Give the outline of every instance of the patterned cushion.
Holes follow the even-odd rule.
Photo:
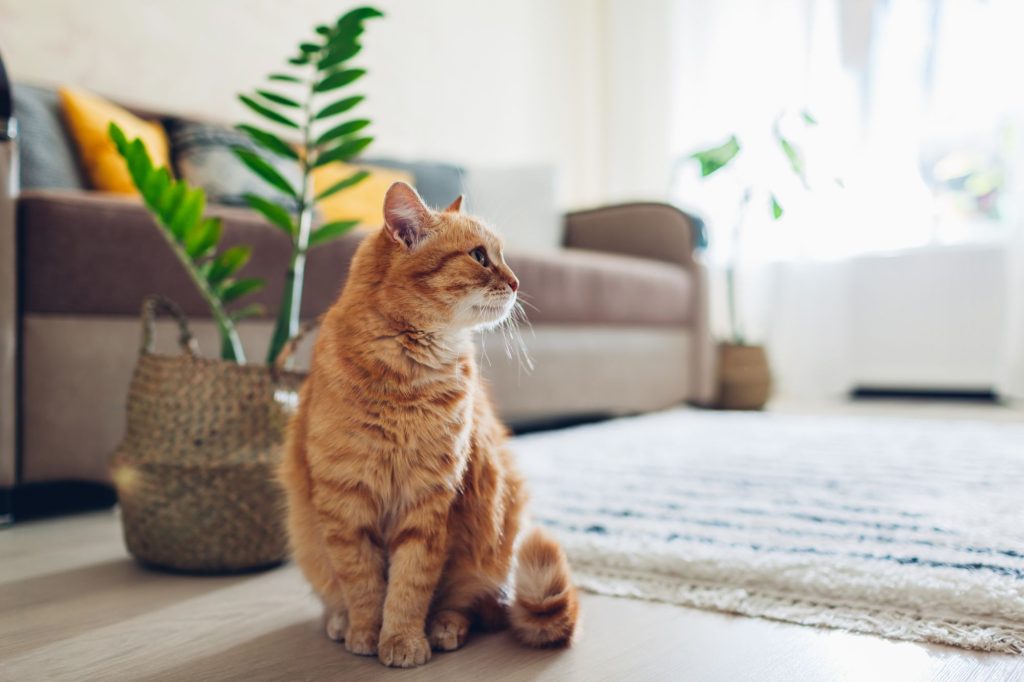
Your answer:
[[[84,189],[88,185],[78,164],[75,152],[62,120],[60,104],[56,90],[17,83],[13,87],[14,103],[14,115],[19,125],[20,184],[23,189]]]
[[[253,144],[245,134],[227,126],[183,119],[171,119],[166,122],[171,144],[172,156],[178,177],[204,189],[210,202],[230,205],[247,206],[244,195],[251,193],[291,208],[295,202],[270,186],[248,169],[234,154],[233,147],[243,147],[259,154],[272,165],[296,188],[301,183],[301,174],[296,164],[267,153]]]

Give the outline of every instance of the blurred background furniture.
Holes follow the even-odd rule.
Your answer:
[[[17,315],[15,260],[16,246],[15,237],[14,198],[17,193],[17,124],[12,115],[13,105],[7,74],[0,58],[0,254],[12,254],[0,259],[0,525],[8,521],[9,509],[8,490],[14,486],[16,474],[16,435]]]
[[[695,227],[689,216],[664,203],[634,203],[557,215],[553,208],[554,172],[542,168],[464,169],[448,163],[377,160],[368,163],[402,169],[413,176],[427,203],[444,206],[461,191],[467,194],[468,208],[493,222],[509,236],[508,260],[520,278],[531,327],[521,332],[535,369],[531,373],[511,341],[492,331],[481,340],[481,365],[505,419],[519,427],[550,421],[642,412],[685,402],[709,402],[713,391],[713,353],[707,318],[706,276],[695,253]],[[63,139],[56,95],[43,88],[15,86],[15,100],[23,109],[23,152],[27,161],[14,229],[21,248],[0,251],[0,270],[17,270],[20,306],[16,319],[6,323],[4,334],[19,333],[18,485],[67,481],[108,482],[107,459],[124,429],[124,401],[139,342],[138,312],[143,295],[159,292],[178,302],[192,319],[203,350],[218,348],[216,331],[203,302],[136,198],[91,191],[76,168],[53,168],[67,162],[69,142]],[[278,291],[288,255],[286,237],[249,209],[221,206],[212,208],[225,221],[224,244],[252,243],[255,251],[243,274],[267,279],[267,292]],[[358,230],[309,254],[303,317],[312,321],[332,303],[346,278],[349,260],[367,230]],[[243,340],[253,357],[263,357],[277,306],[273,296],[258,294],[251,299],[267,307],[265,318],[240,324]],[[308,362],[309,340],[300,351],[301,362]],[[173,341],[173,334],[164,329],[163,341]],[[532,230],[529,240],[516,237]]]

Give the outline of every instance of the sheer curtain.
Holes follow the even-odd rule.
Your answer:
[[[850,328],[851,261],[859,255],[978,241],[1022,245],[1018,205],[1024,186],[1013,174],[1021,159],[1018,137],[1024,119],[1018,69],[1024,62],[1024,43],[1018,36],[1024,21],[1024,4],[1013,0],[813,0],[761,3],[738,0],[675,0],[673,6],[673,148],[679,160],[671,191],[676,202],[706,218],[710,234],[709,259],[719,271],[737,247],[729,241],[744,187],[761,187],[749,209],[740,246],[740,305],[749,336],[767,343],[782,392],[811,395],[840,393],[851,387]],[[733,133],[741,139],[743,163],[703,181],[685,157],[689,152],[726,140]],[[1024,292],[1007,315],[1007,369],[1001,390],[1024,392]],[[771,131],[775,121],[804,154],[808,191],[792,172]],[[1024,291],[1024,245],[1011,255],[1014,292]],[[773,222],[769,208],[769,189],[785,210],[781,219]],[[799,112],[809,111],[818,125],[802,125]]]

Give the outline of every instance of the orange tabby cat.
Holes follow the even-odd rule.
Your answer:
[[[578,602],[562,549],[542,531],[532,530],[517,545],[514,601],[505,602],[525,492],[505,443],[506,432],[495,413],[477,373],[472,331],[502,323],[515,306],[518,281],[503,259],[501,240],[480,222],[460,212],[461,196],[442,213],[429,210],[410,186],[397,182],[386,192],[384,229],[364,240],[354,257],[345,291],[323,319],[308,380],[302,388],[299,409],[292,422],[280,475],[287,492],[289,530],[296,561],[323,602],[326,633],[356,654],[377,655],[385,665],[407,667],[426,663],[432,649],[448,651],[462,646],[472,624],[492,629],[508,623],[519,640],[534,647],[568,644],[576,624]]]

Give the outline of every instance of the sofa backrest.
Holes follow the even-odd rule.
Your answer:
[[[411,160],[392,157],[371,156],[360,160],[361,163],[406,171],[413,176],[418,190],[428,204],[437,207],[444,207],[460,194],[466,194],[468,210],[487,218],[504,236],[508,247],[512,251],[557,249],[563,241],[562,217],[555,202],[556,177],[553,167],[541,164],[461,167],[455,164],[433,160]],[[66,128],[58,96],[55,88],[18,83],[14,87],[15,108],[23,131],[21,146],[21,184],[24,189],[89,189],[89,181],[80,166],[73,140]],[[166,127],[173,121],[198,121],[210,124],[225,125],[207,118],[176,116],[137,106],[127,106],[128,110],[142,118],[158,121]],[[239,163],[239,172],[248,172]],[[172,159],[178,156],[172,147]]]

